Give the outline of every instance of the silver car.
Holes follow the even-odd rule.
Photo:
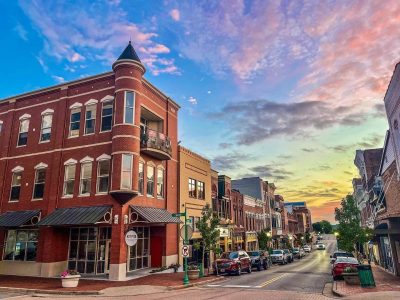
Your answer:
[[[273,264],[274,263],[286,264],[288,263],[288,259],[287,254],[283,251],[285,250],[278,249],[277,250],[273,250],[271,255],[270,256]]]

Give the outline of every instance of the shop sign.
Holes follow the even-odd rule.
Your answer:
[[[228,228],[218,227],[218,229],[220,233],[220,237],[229,237],[229,230]]]
[[[129,230],[125,235],[125,241],[128,246],[133,246],[137,243],[138,237],[136,232],[132,230]]]

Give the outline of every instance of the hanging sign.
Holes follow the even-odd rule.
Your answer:
[[[128,246],[133,246],[137,243],[138,237],[136,232],[132,230],[129,230],[125,235],[125,241]]]

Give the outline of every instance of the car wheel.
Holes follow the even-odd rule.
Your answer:
[[[247,274],[248,272],[249,274],[253,271],[252,270],[251,264],[250,264],[247,270]]]
[[[236,267],[238,268],[237,271],[236,275],[239,276],[241,275],[242,270],[241,269],[241,265],[240,264]]]
[[[261,271],[261,261],[257,266],[257,271]]]
[[[268,269],[268,263],[264,262],[263,266],[264,270]]]

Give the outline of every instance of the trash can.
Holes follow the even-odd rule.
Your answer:
[[[375,287],[375,283],[371,267],[370,265],[359,265],[358,267],[357,265],[359,280],[360,278],[360,283],[361,287]]]

